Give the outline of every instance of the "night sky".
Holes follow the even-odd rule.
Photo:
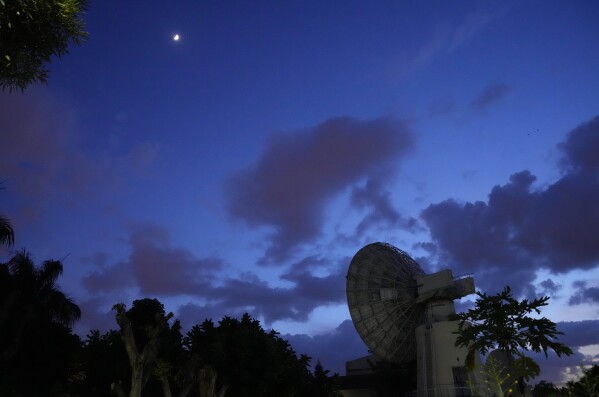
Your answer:
[[[473,273],[477,288],[493,294],[509,284],[519,297],[552,296],[544,313],[567,334],[560,339],[577,352],[568,358],[538,356],[543,371],[540,378],[560,382],[580,364],[599,360],[599,1],[396,1],[384,2],[178,1],[166,2],[93,0],[85,17],[90,40],[52,64],[48,85],[0,95],[0,181],[0,211],[12,221],[16,235],[15,247],[0,251],[2,263],[19,249],[27,249],[38,264],[51,257],[65,263],[60,287],[82,307],[83,317],[74,329],[83,336],[92,328],[116,329],[112,304],[156,296],[187,328],[206,319],[247,312],[289,339],[297,350],[323,362],[324,367],[344,374],[344,362],[367,353],[349,318],[345,295],[345,275],[352,256],[367,242],[386,241],[411,254],[427,273],[450,267],[455,274]]]

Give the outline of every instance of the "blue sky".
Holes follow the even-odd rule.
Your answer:
[[[342,373],[344,361],[367,352],[350,322],[345,302],[345,274],[352,256],[364,245],[377,240],[392,243],[416,258],[427,273],[449,267],[457,274],[473,271],[477,287],[492,294],[509,284],[520,296],[551,295],[547,315],[568,333],[564,338],[578,353],[567,359],[541,359],[544,379],[559,381],[580,363],[599,360],[599,36],[599,6],[595,1],[439,2],[240,2],[173,1],[169,2],[92,2],[85,17],[89,41],[52,63],[48,86],[33,86],[24,93],[0,93],[1,145],[0,149],[1,209],[15,224],[17,249],[26,248],[38,262],[51,258],[64,260],[62,286],[85,311],[77,332],[115,327],[110,306],[142,297],[159,297],[188,327],[207,318],[248,312],[288,337],[297,349],[321,360],[325,366]]]

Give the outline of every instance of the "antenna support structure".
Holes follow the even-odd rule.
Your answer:
[[[385,361],[400,363],[417,359],[417,397],[439,397],[470,396],[469,375],[478,378],[477,373],[469,374],[465,366],[467,349],[454,346],[459,322],[456,316],[454,301],[475,292],[474,281],[471,275],[454,277],[451,270],[447,269],[431,274],[425,274],[416,261],[404,252],[389,244],[377,242],[367,245],[359,250],[351,261],[346,280],[349,311],[356,330],[371,352]]]

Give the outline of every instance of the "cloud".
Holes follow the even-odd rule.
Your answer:
[[[314,365],[318,359],[324,368],[341,375],[345,375],[345,362],[351,360],[364,356],[369,354],[367,348],[360,338],[351,320],[345,320],[332,332],[311,336],[303,334],[286,334],[281,336],[285,339],[288,340],[296,352],[306,354],[312,358],[312,364]]]
[[[135,279],[130,265],[126,262],[119,262],[113,265],[96,270],[87,275],[82,278],[82,285],[90,292],[96,293],[99,292],[112,292],[130,288],[135,285]]]
[[[114,312],[111,309],[112,305],[123,299],[113,296],[114,302],[108,302],[105,297],[96,297],[81,301],[83,302],[77,304],[81,309],[82,315],[81,319],[74,325],[74,331],[78,334],[83,336],[88,334],[90,330],[96,329],[105,332],[111,329],[117,329],[117,325]]]
[[[137,286],[142,294],[162,296],[195,295],[197,291],[210,286],[210,282],[214,279],[214,271],[221,269],[223,264],[219,259],[213,258],[198,259],[187,250],[171,246],[169,233],[164,229],[156,225],[144,223],[130,225],[129,243],[131,247],[131,252],[128,259],[117,263],[111,266],[103,266],[83,278],[83,285],[91,292],[109,292]]]
[[[526,170],[513,174],[507,184],[493,188],[486,202],[480,201],[462,203],[452,199],[427,207],[420,215],[430,230],[432,239],[438,248],[438,260],[462,272],[477,272],[477,285],[494,289],[500,288],[496,282],[498,278],[519,292],[524,292],[534,279],[536,269],[543,267],[557,273],[563,273],[575,269],[590,269],[599,265],[599,163],[592,158],[591,153],[599,153],[599,118],[595,118],[568,133],[566,140],[560,147],[564,153],[561,164],[565,171],[561,178],[544,189],[532,190],[536,177]]]
[[[599,303],[599,287],[587,287],[586,282],[582,281],[574,282],[574,285],[577,289],[575,293],[571,296],[568,303],[571,305],[576,305],[586,303]]]
[[[506,10],[506,5],[494,6],[492,10],[487,10],[481,8],[466,15],[459,21],[451,23],[444,23],[434,26],[433,31],[428,35],[427,40],[420,44],[416,49],[409,52],[402,53],[398,61],[392,63],[392,70],[393,76],[399,75],[400,78],[404,78],[409,74],[426,66],[434,62],[437,58],[441,58],[467,45],[472,41],[476,40],[477,36],[481,33],[492,20],[497,18],[504,14]]]
[[[545,279],[547,280],[542,281],[539,285],[541,289],[541,293],[544,295],[546,294],[554,296],[556,296],[556,295],[562,287],[562,285],[560,284],[555,283],[554,281],[550,279]]]
[[[530,352],[526,354],[534,359],[541,367],[541,375],[534,381],[547,380],[557,384],[565,383],[568,374],[576,373],[578,367],[582,364],[588,365],[593,364],[588,356],[586,356],[579,351],[584,346],[599,344],[599,320],[583,320],[585,321],[563,322],[557,322],[557,329],[565,334],[558,337],[559,341],[572,348],[575,353],[571,356],[565,356],[559,357],[550,351],[547,358],[543,353],[536,353]]]
[[[184,329],[189,329],[195,325],[200,324],[206,319],[215,321],[216,322],[226,316],[238,318],[242,316],[247,311],[242,308],[223,308],[222,306],[213,304],[205,304],[201,305],[193,302],[189,302],[182,305],[177,309],[176,317],[181,323]]]
[[[486,11],[480,10],[480,11],[469,14],[460,26],[458,26],[452,33],[449,45],[449,51],[452,51],[460,47],[481,31],[489,22],[492,18],[492,15]]]
[[[367,229],[377,226],[399,227],[411,230],[415,229],[417,225],[417,220],[413,218],[404,218],[393,206],[390,192],[384,189],[385,181],[379,177],[369,178],[364,187],[354,187],[351,194],[350,202],[353,207],[360,210],[365,209],[369,211],[356,228],[356,235],[363,235]]]
[[[370,120],[363,120],[347,117],[330,119],[310,129],[289,134],[277,134],[272,137],[263,154],[254,165],[231,178],[226,185],[226,208],[233,219],[245,221],[251,227],[269,226],[273,231],[271,244],[266,255],[268,261],[274,263],[287,259],[297,245],[310,241],[319,235],[324,218],[325,206],[329,200],[352,184],[389,165],[392,160],[396,160],[407,153],[412,147],[412,136],[405,122],[387,117]]]
[[[49,97],[43,90],[35,89],[24,93],[0,93],[0,119],[2,119],[2,145],[0,145],[0,167],[4,177],[21,192],[28,194],[48,193],[63,188],[73,189],[81,186],[84,180],[94,177],[87,160],[75,147],[78,143],[76,139],[76,116],[58,101]]]
[[[221,281],[218,286],[203,289],[196,295],[210,301],[203,307],[210,312],[216,312],[216,307],[220,307],[222,314],[238,315],[247,311],[256,317],[261,318],[268,324],[278,320],[285,320],[306,321],[311,313],[316,307],[332,304],[337,304],[345,300],[345,290],[343,273],[346,268],[341,263],[330,270],[326,276],[316,276],[309,270],[320,259],[314,258],[307,258],[294,264],[288,272],[280,278],[292,282],[293,286],[288,288],[272,287],[266,282],[259,279],[251,273],[242,274],[240,278],[227,278]],[[192,307],[187,307],[188,312]]]
[[[138,142],[118,150],[102,150],[103,142],[95,137],[93,149],[88,146],[90,136],[79,122],[76,108],[42,88],[33,88],[23,93],[0,93],[0,114],[2,137],[0,148],[0,168],[2,177],[19,207],[11,212],[11,219],[16,226],[26,221],[38,220],[41,216],[52,216],[62,206],[88,205],[91,200],[110,200],[109,195],[122,190],[113,188],[120,182],[127,180],[127,185],[132,185],[136,176],[151,169],[161,156],[161,146],[146,142]]]
[[[585,320],[583,321],[557,322],[557,330],[565,334],[561,336],[558,339],[563,343],[572,348],[596,344],[599,344],[599,320]]]
[[[538,353],[530,352],[525,354],[539,364],[541,371],[540,375],[529,383],[534,384],[544,380],[554,383],[556,385],[563,385],[568,379],[568,375],[576,371],[580,364],[590,364],[584,354],[575,350],[573,354],[574,355],[558,357],[555,354],[551,353],[546,357],[543,353]]]
[[[599,169],[599,156],[597,155],[599,148],[599,115],[588,122],[582,124],[575,129],[568,133],[566,141],[558,145],[563,154],[563,157],[560,163],[565,170],[574,173],[597,172]]]
[[[486,87],[471,103],[471,107],[479,111],[485,111],[488,107],[502,99],[504,96],[510,92],[511,88],[505,84],[498,83],[500,84],[493,84]]]
[[[169,235],[165,229],[154,224],[131,224],[128,242],[132,250],[127,259],[108,266],[103,262],[103,255],[96,255],[99,266],[82,279],[84,287],[91,293],[109,294],[135,288],[144,296],[173,297],[188,297],[191,301],[181,308],[184,320],[200,315],[204,318],[214,315],[219,318],[225,315],[238,315],[249,312],[269,323],[279,320],[290,319],[304,322],[316,307],[343,302],[345,298],[344,273],[346,261],[333,263],[320,257],[307,257],[293,264],[280,278],[293,284],[290,288],[274,287],[251,272],[243,273],[237,276],[227,276],[222,272],[224,264],[219,258],[198,258],[188,250],[172,246]]]

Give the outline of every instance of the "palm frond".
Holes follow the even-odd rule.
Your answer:
[[[12,275],[18,278],[22,277],[27,278],[33,277],[35,273],[35,267],[33,261],[28,253],[23,249],[16,254],[8,263],[9,270]]]
[[[39,284],[42,288],[46,287],[53,288],[58,277],[62,274],[63,270],[63,266],[60,261],[52,260],[47,260],[43,262],[41,269],[38,270],[37,275]]]
[[[7,218],[0,214],[0,243],[9,247],[14,246],[14,231],[10,222]]]

